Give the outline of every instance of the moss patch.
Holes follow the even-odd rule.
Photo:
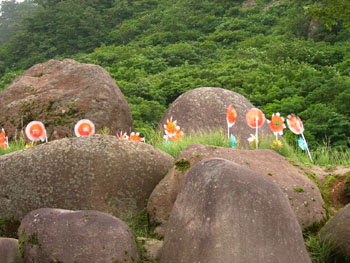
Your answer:
[[[175,169],[180,170],[178,171],[184,172],[191,167],[191,165],[189,161],[182,159],[176,162],[175,163]]]
[[[296,187],[294,188],[295,192],[302,193],[300,192],[304,192],[304,189],[299,187]]]

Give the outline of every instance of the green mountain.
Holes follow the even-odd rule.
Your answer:
[[[116,81],[129,102],[137,128],[154,127],[170,104],[181,94],[191,89],[206,86],[215,86],[235,91],[245,96],[255,105],[264,111],[267,118],[277,111],[286,117],[291,113],[297,114],[304,122],[306,136],[311,147],[325,142],[334,147],[350,147],[350,34],[345,20],[339,15],[340,20],[321,19],[327,26],[332,25],[332,32],[312,17],[310,11],[317,11],[314,1],[288,0],[257,0],[253,1],[205,0],[78,0],[24,0],[26,4],[35,8],[35,12],[22,21],[20,29],[14,33],[10,39],[0,46],[0,90],[6,88],[16,75],[33,65],[53,58],[60,59],[69,57],[79,61],[102,65]],[[296,137],[287,131],[285,138],[295,141]],[[0,32],[3,25],[0,19]],[[2,9],[2,16],[7,14]]]

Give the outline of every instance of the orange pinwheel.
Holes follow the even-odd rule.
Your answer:
[[[179,141],[181,138],[183,134],[183,132],[179,130],[176,130],[175,133],[169,134],[164,135],[164,137],[166,140],[167,141]]]
[[[304,131],[304,127],[302,122],[300,118],[297,116],[293,114],[289,115],[288,116],[287,123],[290,130],[294,133],[298,135],[303,133]]]
[[[272,114],[271,122],[270,120],[267,120],[269,124],[271,130],[276,136],[279,135],[283,135],[283,131],[286,127],[284,123],[284,118],[280,116],[280,113],[275,113],[277,114]]]
[[[45,127],[43,123],[39,121],[31,121],[26,127],[25,132],[28,139],[32,141],[32,142],[40,140],[42,141],[46,141],[47,142],[47,138],[46,131]]]
[[[134,133],[136,132],[132,132],[129,137],[129,140],[137,141],[141,142],[145,142],[145,139],[140,137],[138,132]]]
[[[93,135],[95,132],[95,128],[94,123],[87,119],[81,119],[83,120],[78,121],[75,126],[74,128],[75,134],[78,137],[89,135]]]
[[[165,133],[164,137],[166,141],[178,141],[180,140],[183,133],[180,129],[180,126],[177,125],[177,120],[173,121],[172,117],[170,117],[170,120],[167,120],[167,124],[164,124]]]
[[[177,123],[176,119],[175,121],[172,120],[172,116],[170,119],[171,120],[167,120],[167,124],[165,125],[164,123],[165,133],[168,134],[175,134],[176,132],[176,130],[180,130],[180,128],[177,124]]]
[[[234,125],[237,118],[237,113],[235,109],[235,108],[230,105],[229,105],[227,109],[226,115],[227,123],[228,127],[230,128]]]
[[[8,143],[8,139],[6,135],[5,130],[2,128],[0,135],[0,148],[3,149],[8,149],[9,147]]]
[[[129,137],[125,131],[124,134],[121,130],[120,135],[118,135],[119,140],[120,139],[124,139],[128,140],[129,138]]]
[[[253,108],[247,112],[246,117],[246,121],[249,127],[254,128],[258,128],[262,126],[265,120],[265,117],[262,111],[256,108]]]

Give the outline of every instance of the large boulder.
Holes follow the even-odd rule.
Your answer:
[[[232,105],[236,110],[238,115],[235,125],[231,128],[231,132],[238,138],[241,146],[248,146],[248,139],[251,134],[255,133],[255,129],[250,128],[247,124],[245,118],[247,112],[254,107],[247,99],[238,93],[220,88],[208,87],[202,87],[187,92],[178,97],[170,106],[162,119],[159,123],[158,128],[163,130],[163,126],[170,117],[174,118],[185,134],[201,131],[211,131],[222,130],[227,134],[226,112],[228,105]],[[268,124],[266,121],[259,130],[259,136],[272,135]]]
[[[18,233],[20,238],[23,242],[24,261],[27,263],[42,263],[53,262],[76,263],[92,262],[96,263],[117,262],[133,263],[139,262],[140,256],[140,252],[133,235],[130,229],[119,219],[103,213],[95,211],[72,211],[68,210],[43,208],[30,212],[22,221]]]
[[[303,170],[296,166],[297,164],[292,164],[284,157],[272,150],[241,150],[219,147],[213,147],[201,145],[190,145],[181,152],[176,159],[175,165],[161,181],[154,190],[151,195],[147,208],[150,218],[151,223],[157,226],[156,231],[160,236],[164,235],[170,213],[184,179],[187,175],[188,169],[200,161],[204,159],[216,157],[227,159],[256,172],[277,184],[288,199],[296,216],[298,221],[303,229],[310,227],[315,223],[319,223],[326,217],[326,213],[323,207],[324,203],[320,191],[313,181],[306,176]]]
[[[77,138],[68,138],[57,140],[31,148],[0,156],[0,218],[21,220],[28,212],[38,208],[50,207],[75,210],[95,210],[109,213],[120,218],[124,219],[131,215],[139,214],[146,206],[147,201],[154,188],[173,165],[173,157],[145,143],[120,139],[114,136],[104,135],[94,135]]]
[[[269,263],[279,262],[288,263],[311,263],[305,247],[300,227],[286,198],[280,189],[266,177],[249,170],[230,161],[218,158],[204,160],[190,169],[174,205],[170,218],[161,255],[160,263],[175,263],[179,262],[186,263],[200,262],[213,263],[225,263],[229,262],[242,263],[250,262]]]
[[[17,239],[7,238],[1,238],[0,236],[0,262],[3,263],[20,263],[24,262],[19,252],[19,246],[18,241]]]
[[[41,121],[46,125],[48,136],[55,139],[74,135],[74,125],[79,119],[86,118],[94,122],[97,130],[107,127],[110,129],[111,134],[115,134],[119,131],[129,131],[133,129],[133,123],[130,109],[128,104],[120,90],[107,71],[101,67],[96,65],[80,63],[70,59],[66,59],[62,61],[52,60],[45,63],[35,65],[26,71],[19,77],[7,88],[1,92],[0,101],[0,127],[4,127],[9,137],[12,137],[22,129],[28,123],[33,120]]]
[[[341,253],[346,256],[350,259],[350,204],[348,204],[335,215],[326,225],[320,232],[320,237],[323,242],[333,244],[336,249]]]

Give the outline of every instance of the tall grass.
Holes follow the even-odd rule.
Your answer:
[[[24,149],[26,144],[24,135],[22,132],[19,136],[15,136],[16,138],[16,139],[9,141],[9,147],[8,149],[4,149],[0,148],[0,155],[2,155],[13,152]]]
[[[314,162],[311,162],[306,151],[302,151],[296,144],[289,144],[285,141],[282,141],[284,147],[280,148],[273,146],[274,136],[266,137],[259,141],[259,149],[272,149],[286,157],[297,160],[306,165],[332,166],[337,165],[342,165],[346,166],[350,165],[350,149],[341,149],[333,148],[327,144],[318,146],[315,148],[311,149],[311,154]],[[156,147],[166,152],[174,157],[176,157],[183,149],[192,144],[199,144],[226,147],[230,147],[230,142],[223,131],[200,132],[189,135],[183,135],[180,141],[176,142],[170,142],[166,143],[163,137],[163,133],[151,128],[146,128],[144,129],[137,129],[146,140],[147,143]],[[0,148],[0,155],[1,155],[19,150],[24,149],[26,144],[24,135],[22,132],[16,139],[9,142],[10,148],[6,150]],[[240,144],[238,140],[236,148],[241,149]],[[99,132],[99,133],[108,134],[108,131]],[[253,145],[250,149],[256,149]]]
[[[163,151],[166,152],[175,158],[183,149],[190,145],[195,144],[199,144],[213,146],[226,147],[230,147],[230,143],[228,138],[224,135],[223,131],[216,131],[212,132],[198,132],[193,134],[187,135],[183,135],[180,140],[176,142],[170,141],[166,142],[164,138],[162,132],[154,132],[152,135],[152,132],[148,134],[144,133],[146,138],[146,142]]]
[[[338,251],[337,247],[334,242],[328,241],[322,241],[319,236],[320,235],[314,235],[306,237],[305,242],[306,248],[307,246],[308,251],[313,263],[346,263],[350,262],[350,259],[346,257],[339,252]]]

